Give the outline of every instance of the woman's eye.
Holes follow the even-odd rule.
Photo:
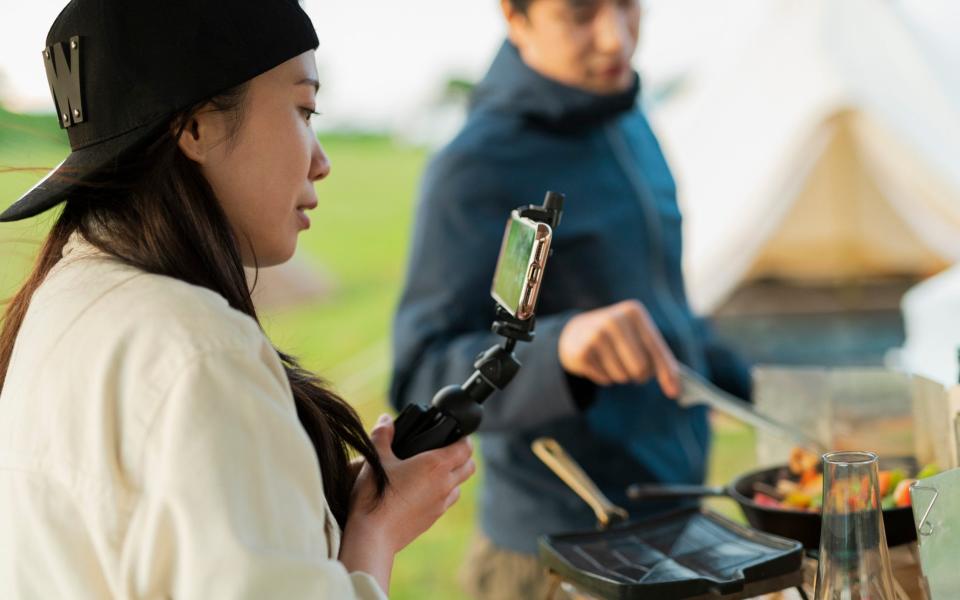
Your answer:
[[[301,110],[304,115],[305,120],[310,123],[312,116],[319,116],[320,113],[311,108],[303,107],[302,106]]]

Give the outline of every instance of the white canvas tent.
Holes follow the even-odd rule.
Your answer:
[[[698,311],[710,313],[744,282],[762,276],[821,282],[853,277],[900,275],[930,276],[960,259],[960,119],[958,71],[938,70],[928,48],[906,21],[899,4],[888,0],[766,0],[749,3],[742,30],[726,31],[716,49],[665,74],[676,79],[674,94],[652,108],[653,122],[677,177],[685,221],[685,267],[691,300]],[[674,0],[676,13],[696,14],[696,3]],[[656,31],[658,15],[653,11],[646,29]],[[731,20],[715,22],[715,28],[731,28]],[[669,10],[662,2],[654,10]]]

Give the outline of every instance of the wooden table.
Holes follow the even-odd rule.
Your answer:
[[[919,558],[916,543],[890,548],[891,567],[894,573],[896,592],[901,600],[928,600],[923,584]],[[812,600],[814,596],[815,583],[817,568],[817,561],[808,558],[804,560],[804,589]],[[800,600],[800,596],[794,589],[784,591],[759,597],[765,600]]]

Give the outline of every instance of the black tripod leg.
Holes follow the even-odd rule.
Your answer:
[[[392,445],[393,452],[398,458],[405,459],[425,451],[446,446],[453,442],[458,430],[458,425],[456,420],[432,407],[425,410],[421,407],[414,405],[408,405],[397,418],[395,435]]]

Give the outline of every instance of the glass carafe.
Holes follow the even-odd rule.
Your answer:
[[[823,455],[823,500],[820,550],[815,600],[896,600],[883,520],[878,480],[878,463],[876,454],[869,452],[836,452]]]

